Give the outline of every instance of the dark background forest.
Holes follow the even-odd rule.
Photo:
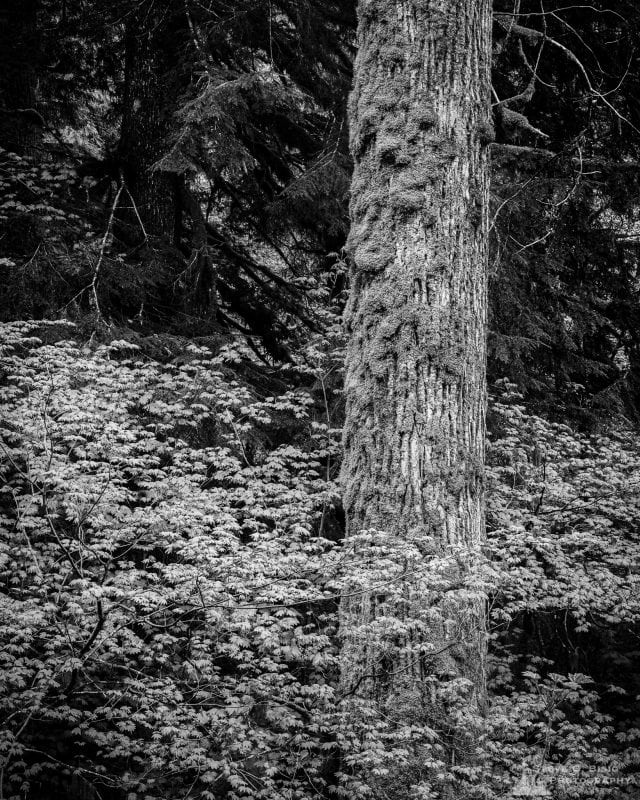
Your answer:
[[[339,0],[137,0],[7,0],[0,9],[0,398],[0,799],[279,798],[367,797],[350,770],[355,758],[383,763],[394,736],[373,721],[370,739],[356,748],[339,715],[337,606],[345,580],[353,581],[339,490],[343,309],[347,295],[350,158],[347,110],[354,52],[356,4]],[[640,723],[640,438],[640,10],[633,1],[568,5],[495,2],[494,16],[489,361],[487,566],[479,582],[489,601],[489,709],[474,766],[457,769],[443,756],[456,725],[435,732],[428,759],[443,785],[431,797],[507,797],[525,769],[545,776],[556,798],[638,797]],[[384,557],[358,580],[384,582]],[[617,777],[602,786],[593,775]]]

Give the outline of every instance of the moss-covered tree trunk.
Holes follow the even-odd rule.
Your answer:
[[[346,317],[348,333],[345,385],[347,408],[344,436],[344,496],[349,538],[372,529],[385,535],[355,545],[354,583],[343,599],[341,609],[345,768],[377,797],[416,798],[420,786],[437,783],[438,763],[473,763],[474,721],[482,713],[484,661],[483,602],[467,586],[485,536],[483,482],[485,419],[485,361],[488,176],[486,147],[490,139],[490,0],[361,0],[359,4],[358,52],[351,104],[351,143],[355,164],[351,204],[351,295]],[[463,796],[445,781],[439,781],[438,796]],[[358,590],[364,574],[373,575],[371,590]],[[377,736],[382,747],[371,747]]]

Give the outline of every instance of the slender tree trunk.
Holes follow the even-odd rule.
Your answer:
[[[344,748],[355,753],[344,769],[363,782],[374,797],[420,797],[419,787],[435,784],[433,759],[450,763],[473,762],[473,719],[482,715],[485,645],[482,598],[464,589],[485,537],[484,510],[485,363],[488,176],[486,147],[492,136],[490,120],[490,0],[361,0],[359,4],[358,52],[351,104],[351,144],[355,163],[351,207],[351,295],[347,315],[345,455],[343,473],[348,532],[364,575],[368,557],[396,564],[374,589],[359,591],[357,578],[341,602],[342,684],[345,712]],[[367,530],[383,532],[386,538],[352,539]],[[381,737],[381,749],[371,756],[372,730]],[[463,796],[443,783],[436,796]]]

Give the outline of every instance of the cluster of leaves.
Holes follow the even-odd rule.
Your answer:
[[[637,639],[640,622],[638,582],[640,449],[630,430],[592,437],[528,413],[511,383],[501,382],[491,405],[489,463],[491,568],[471,569],[461,581],[452,561],[407,540],[400,549],[380,532],[366,532],[343,545],[335,511],[339,432],[331,420],[338,347],[319,340],[308,345],[292,391],[290,374],[279,392],[258,392],[259,361],[239,340],[209,347],[164,336],[83,343],[79,330],[68,322],[4,324],[3,330],[1,542],[2,664],[0,755],[4,796],[42,798],[56,792],[82,796],[89,788],[108,798],[219,797],[312,798],[368,795],[359,770],[377,775],[380,791],[403,780],[417,797],[434,797],[433,777],[462,796],[497,795],[513,785],[524,768],[555,775],[567,800],[590,796],[586,780],[561,783],[564,768],[609,770],[617,775],[637,775],[638,706]],[[442,613],[491,594],[491,710],[485,738],[477,735],[484,723],[468,704],[470,685],[447,677],[446,657],[423,631],[460,625]],[[351,634],[366,638],[376,675],[358,669],[338,683],[338,649],[337,606],[340,595],[378,606],[376,618]],[[362,729],[366,707],[350,714],[361,681],[394,681],[397,705]],[[465,732],[480,748],[476,765],[457,767],[446,762],[451,744]],[[426,672],[421,697],[406,695],[398,665],[415,663]],[[402,772],[417,747],[424,756],[424,776]],[[439,728],[425,727],[421,708],[441,708]],[[416,652],[410,641],[431,641]]]
[[[505,380],[498,385],[489,421],[492,432],[489,450],[489,532],[491,552],[497,580],[491,610],[492,663],[491,667],[492,715],[491,755],[493,772],[504,776],[508,786],[525,764],[535,773],[562,776],[562,768],[599,769],[601,778],[608,773],[637,778],[640,711],[637,666],[637,640],[640,630],[640,576],[636,570],[640,557],[640,449],[634,429],[621,428],[606,435],[585,435],[527,412],[514,385]],[[564,798],[590,797],[593,792],[593,781],[576,780],[559,795]],[[619,797],[634,796],[634,783],[625,791],[604,796]]]
[[[157,363],[138,346],[120,339],[100,346],[79,346],[71,324],[15,324],[3,328],[2,515],[2,665],[2,789],[4,797],[43,797],[91,784],[104,797],[168,797],[189,791],[197,797],[280,797],[284,785],[290,798],[318,796],[327,744],[323,714],[332,698],[331,677],[336,656],[329,639],[335,600],[324,588],[320,560],[332,543],[317,534],[318,519],[332,499],[325,466],[336,447],[324,422],[307,429],[312,401],[306,389],[261,398],[236,379],[231,365],[246,357],[241,347],[227,346],[214,356],[205,346],[187,345],[179,362]],[[277,443],[282,428],[289,430],[289,442]]]
[[[406,540],[392,552],[385,536],[366,542],[371,565],[362,560],[346,587],[361,591],[377,605],[376,619],[355,630],[368,643],[369,664],[394,664],[391,676],[378,669],[376,680],[396,683],[397,691],[384,716],[368,713],[365,699],[352,719],[364,720],[364,730],[343,719],[337,734],[343,748],[342,779],[351,797],[368,791],[356,780],[362,766],[378,781],[372,796],[385,796],[403,786],[408,797],[435,797],[452,790],[456,797],[505,797],[527,774],[563,800],[584,800],[595,795],[612,800],[636,796],[640,775],[640,717],[637,640],[640,633],[640,493],[640,446],[632,426],[589,435],[531,413],[515,385],[505,379],[495,384],[490,406],[487,479],[489,547],[486,562],[471,569],[460,586],[451,585],[450,564]],[[489,715],[485,721],[473,709],[465,683],[447,680],[445,663],[434,657],[433,630],[441,625],[461,626],[441,616],[449,598],[458,611],[480,597],[489,597]],[[416,642],[423,642],[418,659],[426,668],[421,693],[403,691],[402,674],[416,668]],[[470,753],[476,748],[475,762],[459,767],[447,761],[452,736]],[[439,703],[438,726],[425,729],[423,711],[428,703]],[[420,751],[425,775],[409,771]]]

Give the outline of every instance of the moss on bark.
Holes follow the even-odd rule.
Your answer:
[[[487,229],[488,188],[486,146],[490,134],[489,89],[490,25],[489,0],[416,0],[391,4],[378,0],[362,0],[359,9],[358,53],[350,107],[354,172],[351,205],[352,228],[348,243],[352,258],[352,291],[346,317],[349,334],[345,383],[347,414],[345,429],[344,500],[350,536],[375,528],[397,542],[399,552],[414,546],[450,559],[446,578],[452,586],[463,584],[484,540],[483,489]],[[483,656],[482,608],[476,600],[429,600],[437,590],[406,578],[407,600],[345,598],[342,605],[344,691],[380,710],[413,702],[411,713],[426,728],[450,723],[450,707],[432,681],[443,678],[468,687],[468,702],[478,713],[483,701]],[[389,768],[396,781],[366,776],[371,785],[395,798],[410,797],[411,787],[434,777],[420,763],[419,746],[407,774]],[[459,759],[463,745],[473,747],[468,735],[461,731],[456,741],[423,743],[432,754],[437,751]],[[362,638],[362,630],[380,631],[379,620],[395,617],[405,626],[392,645],[385,636]],[[368,669],[379,678],[362,680]]]

